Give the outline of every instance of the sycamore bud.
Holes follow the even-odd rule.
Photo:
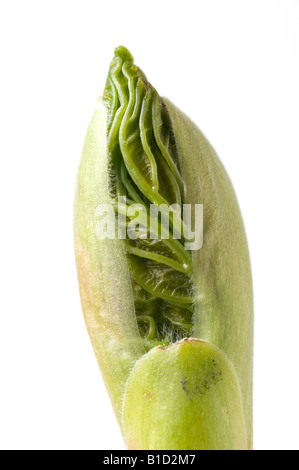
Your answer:
[[[252,358],[253,312],[251,273],[245,232],[234,190],[224,168],[210,144],[193,122],[166,99],[161,98],[125,48],[121,47],[116,50],[109,72],[103,98],[99,100],[88,129],[79,170],[75,202],[75,248],[82,305],[87,327],[113,406],[129,448],[143,449],[250,449],[252,433]]]

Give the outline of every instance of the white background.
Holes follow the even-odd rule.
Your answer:
[[[127,46],[160,94],[168,97],[196,121],[218,152],[234,183],[245,222],[251,254],[255,294],[255,343],[254,432],[256,449],[299,449],[298,423],[299,419],[298,335],[299,329],[298,181],[299,159],[299,0],[225,0],[77,1],[26,1],[2,0],[0,8],[0,202],[1,206],[0,257],[1,292],[0,299],[0,447],[6,449],[123,449],[122,439],[87,336],[80,305],[73,253],[72,214],[73,195],[77,168],[86,130],[96,98],[102,93],[110,60],[115,47],[121,44]]]

